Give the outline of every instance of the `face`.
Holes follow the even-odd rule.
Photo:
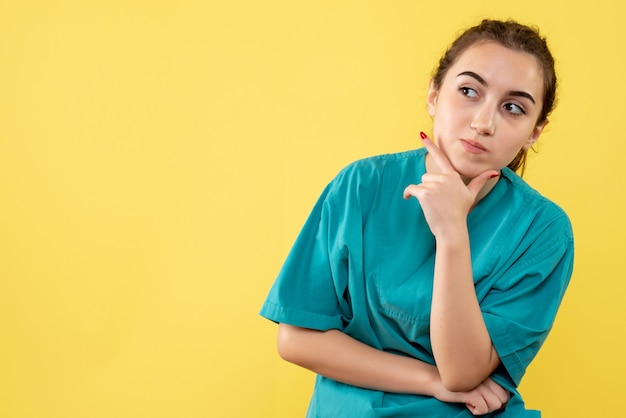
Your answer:
[[[448,71],[438,91],[431,82],[427,99],[429,114],[434,118],[433,137],[440,148],[463,178],[469,180],[488,169],[500,170],[511,162],[521,149],[528,149],[539,137],[546,123],[537,125],[543,101],[543,78],[541,68],[532,56],[526,53],[512,50],[494,42],[486,42],[472,46],[462,53]]]

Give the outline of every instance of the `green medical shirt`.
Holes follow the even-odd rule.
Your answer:
[[[261,310],[261,315],[273,321],[319,330],[337,329],[377,349],[409,356],[434,365],[429,331],[435,250],[435,242],[417,199],[404,200],[402,194],[406,185],[419,183],[425,171],[425,148],[364,159],[345,167],[324,190],[300,233]],[[512,171],[505,168],[497,184],[467,216],[475,290],[489,334],[502,362],[491,378],[514,394],[503,412],[491,415],[505,417],[538,417],[540,412],[526,410],[516,389],[527,368],[548,335],[572,273],[573,261],[573,235],[568,217],[558,206],[541,196]],[[307,417],[472,417],[464,404],[449,404],[428,396],[388,393],[356,387],[318,376]]]

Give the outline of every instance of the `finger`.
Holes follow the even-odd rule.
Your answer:
[[[411,184],[404,189],[403,194],[404,199],[408,199],[411,197],[415,197],[419,199],[420,195],[430,188],[437,182],[441,182],[441,176],[427,173],[422,176],[422,183],[418,184]]]
[[[474,178],[467,186],[468,189],[474,198],[476,197],[481,190],[489,180],[499,176],[499,172],[495,170],[488,170],[483,172]]]
[[[488,412],[494,411],[499,409],[502,407],[503,403],[502,401],[497,394],[490,390],[487,390],[483,392],[483,398],[485,401],[488,408]]]
[[[507,403],[510,398],[510,393],[505,389],[491,379],[489,377],[485,382],[485,383],[490,390],[495,394],[502,403],[503,405]]]
[[[411,197],[417,197],[417,192],[418,186],[413,184],[411,184],[404,189],[403,193],[403,197],[404,199],[408,199]]]
[[[480,397],[478,398],[480,399],[476,402],[470,403],[466,403],[466,406],[470,412],[474,415],[484,415],[488,413],[489,409],[485,401]]]
[[[432,157],[434,162],[438,169],[445,173],[452,172],[456,172],[448,159],[438,146],[424,133],[420,131],[420,135],[423,143],[428,152]]]

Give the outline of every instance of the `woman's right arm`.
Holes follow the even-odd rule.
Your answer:
[[[338,330],[321,331],[303,328],[281,323],[278,332],[278,351],[281,358],[329,378],[358,387],[388,392],[417,394],[435,397],[441,401],[453,403],[464,403],[473,414],[480,415],[500,409],[509,399],[510,394],[489,378],[475,388],[465,392],[451,392],[444,388],[436,366],[412,358],[381,351],[359,341]]]
[[[338,330],[320,331],[297,327],[281,323],[278,332],[278,353],[285,360],[332,379],[355,386],[389,392],[419,394],[434,396],[434,387],[438,379],[438,373],[436,367],[418,360],[378,350],[357,340]]]

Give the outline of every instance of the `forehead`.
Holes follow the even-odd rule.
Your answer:
[[[493,42],[483,42],[471,46],[463,52],[449,69],[445,79],[456,78],[461,72],[471,71],[481,76],[487,83],[491,87],[517,91],[527,91],[538,99],[542,99],[543,83],[543,72],[535,57],[525,52],[514,50]]]

